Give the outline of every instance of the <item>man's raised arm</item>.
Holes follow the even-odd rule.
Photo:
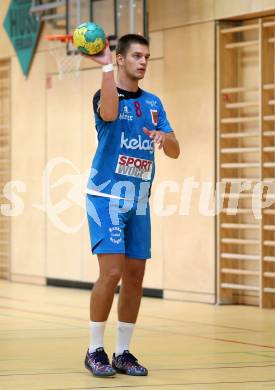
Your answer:
[[[114,76],[114,72],[112,62],[112,56],[108,41],[105,48],[105,49],[97,55],[89,56],[82,54],[84,57],[94,61],[102,66],[102,72],[103,70],[101,87],[100,102],[99,111],[100,115],[103,120],[108,122],[113,121],[117,118],[118,110],[118,106],[119,100]]]

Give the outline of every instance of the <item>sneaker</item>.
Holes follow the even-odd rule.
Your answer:
[[[118,373],[121,373],[133,376],[147,376],[148,374],[148,370],[144,367],[139,364],[137,358],[131,354],[128,350],[125,350],[122,355],[116,356],[113,353],[112,366]]]
[[[112,366],[110,364],[108,357],[106,353],[102,347],[98,348],[97,348],[95,352],[90,353],[88,348],[84,363],[87,370],[88,369],[94,376],[101,377],[113,376],[117,373],[116,372]]]

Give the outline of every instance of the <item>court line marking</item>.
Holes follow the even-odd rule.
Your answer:
[[[107,386],[86,387],[82,387],[72,388],[73,387],[67,388],[47,388],[41,390],[85,390],[102,389],[123,388],[133,388],[154,387],[175,386],[184,386],[205,385],[211,385],[232,384],[236,384],[257,383],[271,383],[275,382],[275,380],[263,380],[259,381],[255,380],[256,381],[232,381],[210,382],[203,382],[185,383],[181,383],[175,384],[177,383],[155,384],[151,384],[129,385]]]
[[[199,322],[182,320],[157,316],[153,316],[147,315],[146,314],[141,317],[143,317],[166,320],[176,322],[200,325],[206,325],[208,326],[229,329],[243,330],[241,331],[261,333],[263,332],[260,330],[235,327],[224,325],[220,325],[203,322]],[[64,303],[58,303],[46,301],[43,302],[39,301],[40,304],[43,303],[50,305],[57,306],[73,307],[82,308],[86,310],[84,306],[63,304]],[[28,299],[24,299],[2,296],[0,296],[0,299],[6,299],[14,301],[21,301],[26,302],[37,303],[38,302]],[[69,318],[74,318],[75,320],[75,317],[71,317]],[[47,287],[52,287],[50,286],[44,286]],[[143,297],[146,298],[148,297]]]
[[[179,332],[175,332],[154,328],[154,329],[139,327],[139,329],[141,329],[146,330],[151,332],[166,333],[181,336],[196,338],[204,339],[208,340],[217,341],[223,342],[240,344],[244,345],[253,346],[264,348],[274,349],[275,351],[275,346],[271,346],[258,344],[251,343],[235,340],[226,339],[213,337],[207,336],[194,335],[192,334]],[[245,351],[248,352],[250,351]]]
[[[150,318],[167,320],[170,321],[181,323],[187,323],[191,325],[195,324],[198,325],[205,325],[213,327],[218,327],[222,328],[239,330],[253,332],[258,333],[262,333],[262,331],[260,330],[250,329],[235,327],[224,325],[220,325],[208,323],[191,321],[176,319],[172,318],[168,318],[157,316],[144,315],[141,317],[146,317]]]
[[[244,366],[216,367],[204,367],[182,368],[175,368],[177,369],[171,368],[173,369],[169,368],[150,369],[150,372],[178,371],[182,372],[189,371],[212,370],[231,369],[255,368],[262,368],[275,367],[274,363],[269,365],[255,366]],[[78,374],[87,374],[86,371],[82,370],[84,371],[74,371],[52,372],[40,372],[28,373],[0,374],[0,377],[13,376],[27,376],[48,375],[57,375]]]
[[[53,337],[49,336],[47,337],[43,336],[39,337],[34,337],[30,335],[29,337],[20,337],[0,338],[0,343],[3,342],[23,341],[32,340],[64,340],[68,339],[71,340],[87,338],[85,335],[75,336],[57,336]]]
[[[260,330],[250,329],[235,327],[224,325],[220,325],[208,323],[191,321],[162,317],[158,316],[154,316],[146,315],[147,314],[141,316],[150,318],[159,319],[175,322],[184,323],[204,325],[221,328],[229,329],[233,329],[252,332],[261,333],[262,331]],[[44,302],[40,301],[39,300],[39,304],[43,304],[42,303],[51,305],[56,306],[74,307],[86,310],[86,306],[72,305],[65,304],[45,301]],[[25,302],[38,303],[38,302],[28,299],[23,299],[10,297],[0,296],[0,298],[6,299],[14,301]],[[155,299],[153,298],[143,297],[143,299]],[[46,287],[50,287],[52,286],[48,286]]]
[[[186,336],[198,338],[209,340],[224,342],[238,344],[252,346],[264,348],[274,349],[275,351],[275,346],[271,346],[267,345],[250,343],[242,341],[234,340],[219,338],[214,338],[206,336],[201,336],[195,335],[195,336],[188,334]]]
[[[62,306],[76,308],[86,310],[86,305],[80,306],[82,305],[77,305],[65,304],[48,301],[36,301],[29,299],[16,298],[5,296],[1,295],[3,296],[0,296],[0,299],[14,301],[23,302],[27,302],[37,304],[37,303],[42,304],[46,304],[56,306]],[[49,287],[51,286],[46,286]]]
[[[81,327],[74,325],[69,325],[68,323],[64,322],[53,321],[49,320],[31,317],[25,317],[14,315],[13,314],[14,311],[19,311],[20,313],[20,309],[13,309],[12,307],[8,307],[7,309],[12,311],[12,313],[4,313],[0,311],[0,317],[6,317],[14,319],[16,319],[20,318],[20,320],[34,321],[36,322],[38,321],[62,326],[67,325],[67,328],[63,328],[68,330],[75,329],[87,329],[87,327],[81,326]],[[36,328],[32,329],[26,329],[27,331],[32,330],[36,331],[37,330],[42,330],[62,329],[60,328],[47,328],[43,329],[39,328]],[[18,331],[18,329],[9,329],[6,331],[14,332]],[[32,311],[28,311],[26,312],[35,314],[37,313]],[[0,333],[2,331],[1,327],[0,329]],[[68,316],[66,319],[70,319]],[[44,315],[47,316],[47,314]],[[6,329],[2,330],[5,331],[5,330]],[[1,305],[0,308],[1,310]]]
[[[31,310],[21,309],[16,307],[2,306],[1,304],[0,309],[4,309],[9,310],[22,312],[35,314],[36,315],[40,315],[54,317],[60,318],[69,319],[75,320],[87,323],[88,321],[89,320],[85,320],[79,317],[74,317],[57,314],[53,314],[45,312],[35,311]]]
[[[20,316],[20,319],[22,319],[30,321],[38,321],[40,322],[63,326],[64,326],[65,323],[52,320],[53,321],[49,320],[51,321],[44,319],[28,317],[24,317]],[[68,328],[66,329],[75,329],[75,327],[76,326],[67,324]],[[20,309],[15,309],[13,310],[13,308],[8,308],[8,310],[16,311],[19,311],[20,313]],[[8,317],[10,317],[16,319],[18,318],[18,316],[14,316],[12,315]],[[35,312],[27,312],[30,313],[34,313],[35,315]],[[45,328],[45,330],[50,330],[47,328]],[[0,311],[0,315],[1,317],[1,313]],[[0,308],[1,310],[1,305]],[[50,329],[52,329],[51,327]],[[15,329],[14,331],[16,331]],[[70,327],[72,328],[69,328]]]
[[[247,354],[260,357],[267,357],[273,359],[275,359],[275,355],[271,356],[265,355],[266,354],[261,354],[260,350],[258,354],[257,350],[256,352],[246,352],[246,354]],[[265,352],[267,352],[266,350]]]
[[[226,339],[206,336],[193,335],[191,334],[178,332],[178,333],[165,330],[159,330],[155,328],[154,329],[139,327],[139,329],[142,329],[148,331],[167,333],[184,336],[188,337],[197,338],[208,340],[224,342],[244,345],[253,346],[264,348],[275,349],[275,346],[264,345],[260,344],[251,343],[235,340]],[[12,307],[0,306],[0,310],[2,308],[9,310],[22,312],[33,313],[33,314],[53,317],[60,318],[75,320],[87,323],[87,321],[78,317],[71,317],[58,314],[53,314],[47,313],[28,310],[18,309],[20,308]]]
[[[211,364],[221,365],[222,364],[226,365],[239,364],[246,364],[249,362],[247,361],[236,361],[232,362],[212,362]],[[0,359],[0,362],[11,362],[22,361],[22,359],[20,358],[6,358],[4,359]],[[248,363],[253,364],[258,364],[256,367],[261,367],[259,364],[271,363],[271,362],[272,361],[269,360],[265,361],[253,361]],[[24,357],[24,361],[37,361],[37,357],[31,357],[33,358],[28,357]],[[231,354],[250,354],[246,352],[237,352],[235,353],[231,352]],[[46,362],[44,361],[53,360],[50,358],[46,358],[44,359],[40,359],[41,362]],[[199,356],[204,356],[204,355],[213,357],[213,354],[209,355],[210,354],[196,354]],[[5,370],[8,371],[17,371],[15,370]],[[0,369],[0,372],[5,371]],[[255,353],[251,355],[258,355]],[[263,357],[267,357],[269,356],[265,356]],[[217,368],[219,368],[218,365]]]

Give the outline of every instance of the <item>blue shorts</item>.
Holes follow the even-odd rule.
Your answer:
[[[139,202],[122,199],[115,199],[87,194],[86,201],[87,214],[91,243],[91,249],[93,254],[111,254],[120,253],[124,254],[128,257],[132,258],[145,260],[151,257],[151,234],[150,211],[149,202]]]

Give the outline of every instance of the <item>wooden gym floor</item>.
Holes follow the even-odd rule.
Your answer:
[[[219,306],[143,298],[139,319],[131,349],[150,370],[149,377],[141,378],[118,375],[114,378],[104,379],[94,378],[83,366],[83,360],[88,346],[88,323],[89,291],[12,283],[1,280],[0,288],[0,390],[49,390],[116,389],[155,390],[159,389],[172,390],[186,389],[197,390],[232,390],[275,389],[275,310],[262,310],[258,308],[245,306]],[[106,349],[110,356],[113,351],[116,322],[116,312],[114,304],[106,332]]]

